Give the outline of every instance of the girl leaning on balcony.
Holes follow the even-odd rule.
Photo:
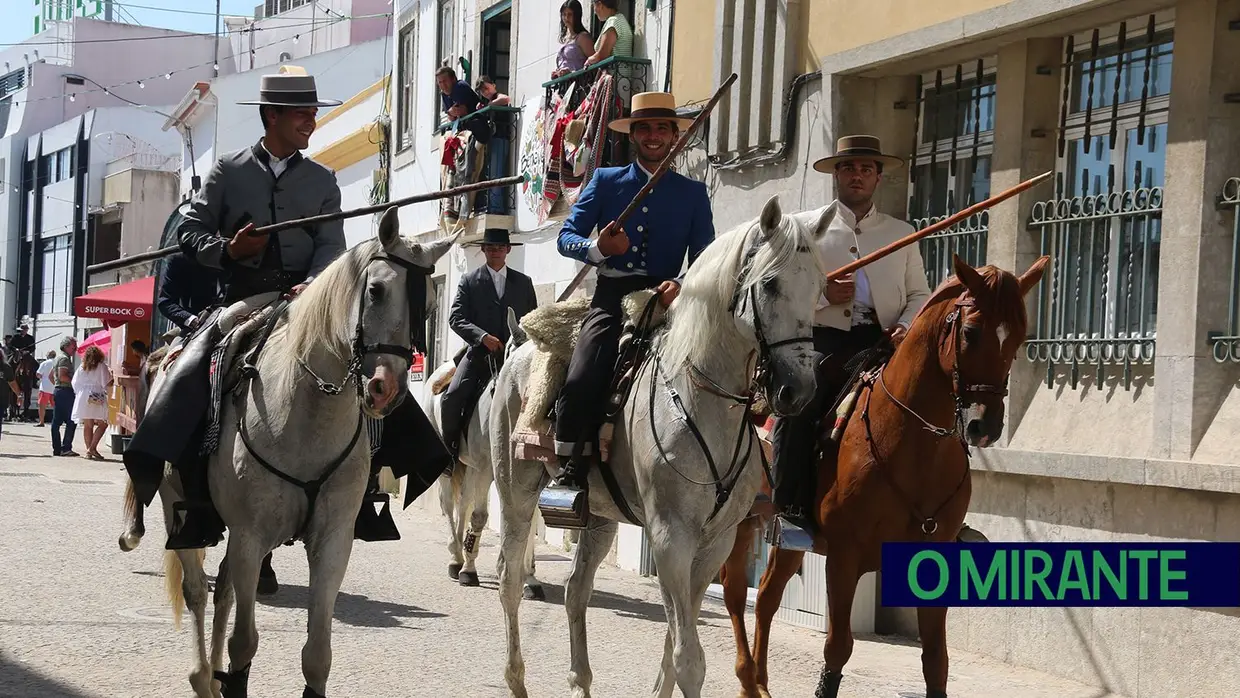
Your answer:
[[[561,30],[560,34],[561,46],[557,55],[557,65],[552,74],[552,79],[584,69],[587,57],[594,53],[595,48],[590,35],[582,23],[583,9],[579,0],[566,0],[560,7]]]

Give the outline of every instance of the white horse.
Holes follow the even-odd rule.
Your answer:
[[[216,584],[210,660],[204,638],[207,579],[203,567],[204,550],[178,550],[165,552],[166,584],[177,622],[184,603],[193,614],[195,665],[188,679],[198,698],[244,696],[258,641],[254,612],[260,562],[267,553],[300,533],[306,547],[310,580],[307,639],[301,654],[306,687],[302,698],[322,698],[331,666],[331,629],[335,601],[351,555],[356,517],[361,507],[370,469],[370,446],[362,415],[381,419],[406,399],[411,322],[426,317],[433,294],[426,276],[428,308],[411,309],[406,281],[413,265],[432,269],[456,237],[421,246],[400,238],[395,207],[381,218],[378,241],[368,240],[344,252],[290,305],[256,360],[257,374],[236,398],[226,394],[222,408],[219,446],[207,464],[210,494],[230,532]],[[166,524],[179,497],[179,480],[172,470],[159,487]],[[223,639],[234,598],[236,602],[235,624],[228,645],[230,672],[223,672]],[[316,497],[275,474],[263,462],[304,484],[323,478]],[[131,522],[121,540],[122,548],[136,547],[142,534]],[[152,396],[162,387],[165,367],[161,366],[151,390]],[[142,509],[127,496],[127,513]],[[324,381],[344,388],[323,390]]]
[[[764,477],[759,448],[743,404],[754,382],[750,361],[756,353],[768,404],[779,414],[796,414],[811,401],[816,386],[811,327],[825,272],[814,247],[835,215],[830,207],[810,230],[781,211],[777,199],[770,199],[758,218],[716,238],[688,270],[682,291],[669,310],[667,323],[633,382],[632,395],[617,418],[610,446],[610,463],[622,492],[652,546],[668,622],[663,660],[654,695],[667,698],[677,685],[686,698],[700,697],[706,666],[696,627],[705,592],[733,545],[737,525],[749,513]],[[502,513],[501,544],[498,571],[507,632],[506,680],[514,697],[527,698],[517,615],[521,599],[517,562],[530,534],[530,517],[551,466],[515,458],[512,437],[524,395],[532,388],[530,369],[536,346],[532,341],[512,354],[500,373],[491,418],[491,443]],[[608,553],[623,515],[611,498],[596,465],[590,471],[590,520],[580,536],[565,594],[571,649],[570,687],[573,698],[587,698],[593,678],[588,658],[585,615],[597,568]],[[690,422],[702,433],[700,441],[688,426]]]
[[[479,587],[476,562],[480,541],[489,519],[489,493],[494,478],[489,440],[489,413],[492,402],[493,379],[483,392],[468,422],[458,461],[450,474],[441,475],[439,495],[441,509],[448,522],[450,538],[448,548],[452,560],[448,567],[449,576],[462,586]],[[450,360],[440,365],[426,381],[420,403],[436,431],[442,435],[442,407],[443,395],[455,372],[456,364]],[[535,537],[531,536],[525,553],[523,597],[528,600],[545,600],[545,592],[535,573]],[[526,337],[510,307],[507,322],[511,334],[505,350],[506,357],[525,342]]]

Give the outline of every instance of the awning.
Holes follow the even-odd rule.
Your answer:
[[[80,318],[95,318],[103,320],[109,326],[116,326],[132,321],[144,321],[150,319],[153,311],[155,283],[155,277],[147,277],[138,280],[115,286],[93,293],[77,297],[74,302],[74,314]]]

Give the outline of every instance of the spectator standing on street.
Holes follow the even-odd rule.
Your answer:
[[[39,382],[38,409],[39,419],[38,426],[42,427],[46,425],[46,408],[54,408],[54,386],[53,373],[56,356],[55,351],[49,350],[44,361],[42,361],[37,371],[37,375]]]
[[[80,369],[73,374],[72,385],[75,396],[72,412],[73,422],[82,424],[87,459],[101,461],[106,459],[98,452],[98,446],[108,425],[108,396],[107,391],[114,381],[102,351],[96,345],[86,349]]]
[[[72,451],[72,443],[76,426],[72,419],[75,394],[72,385],[74,369],[73,353],[77,350],[77,342],[72,336],[62,338],[60,345],[61,354],[55,361],[53,368],[53,381],[54,387],[53,398],[52,443],[54,456],[76,457],[79,455]],[[64,425],[63,438],[60,429],[61,425]]]

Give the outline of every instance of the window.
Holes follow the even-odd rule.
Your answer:
[[[73,177],[73,147],[68,147],[43,156],[44,164],[47,175],[47,184],[54,184]]]
[[[993,150],[996,78],[993,57],[957,66],[949,73],[941,69],[918,77],[918,99],[913,160],[909,169],[910,219],[919,230],[990,196],[991,159]],[[919,243],[929,284],[933,288],[953,273],[952,260],[955,254],[974,266],[985,264],[988,222],[988,214],[984,212],[957,224],[950,229],[924,239]]]
[[[458,71],[458,78],[468,81],[469,76],[459,75],[459,66],[455,65],[454,43],[455,31],[455,0],[439,0],[439,30],[437,42],[437,61],[435,69],[444,66],[452,67]],[[434,117],[431,121],[437,129],[448,122],[448,118],[443,109],[438,87],[433,79],[431,81],[434,94],[432,101]]]
[[[406,150],[413,145],[413,136],[415,124],[416,106],[415,86],[417,82],[416,70],[417,66],[416,41],[417,33],[417,23],[415,19],[400,30],[398,64],[399,94],[397,140],[397,151]]]
[[[1152,362],[1154,354],[1162,206],[1173,38],[1169,21],[1162,26],[1153,14],[1144,21],[1127,22],[1111,28],[1109,36],[1099,30],[1069,39],[1061,122],[1055,202],[1034,205],[1033,228],[1041,234],[1042,251],[1061,272],[1041,288],[1036,345],[1040,358],[1054,362],[1121,363]]]
[[[42,240],[42,291],[39,313],[69,313],[71,309],[72,267],[71,262],[72,258],[70,246],[72,235],[65,234]]]

